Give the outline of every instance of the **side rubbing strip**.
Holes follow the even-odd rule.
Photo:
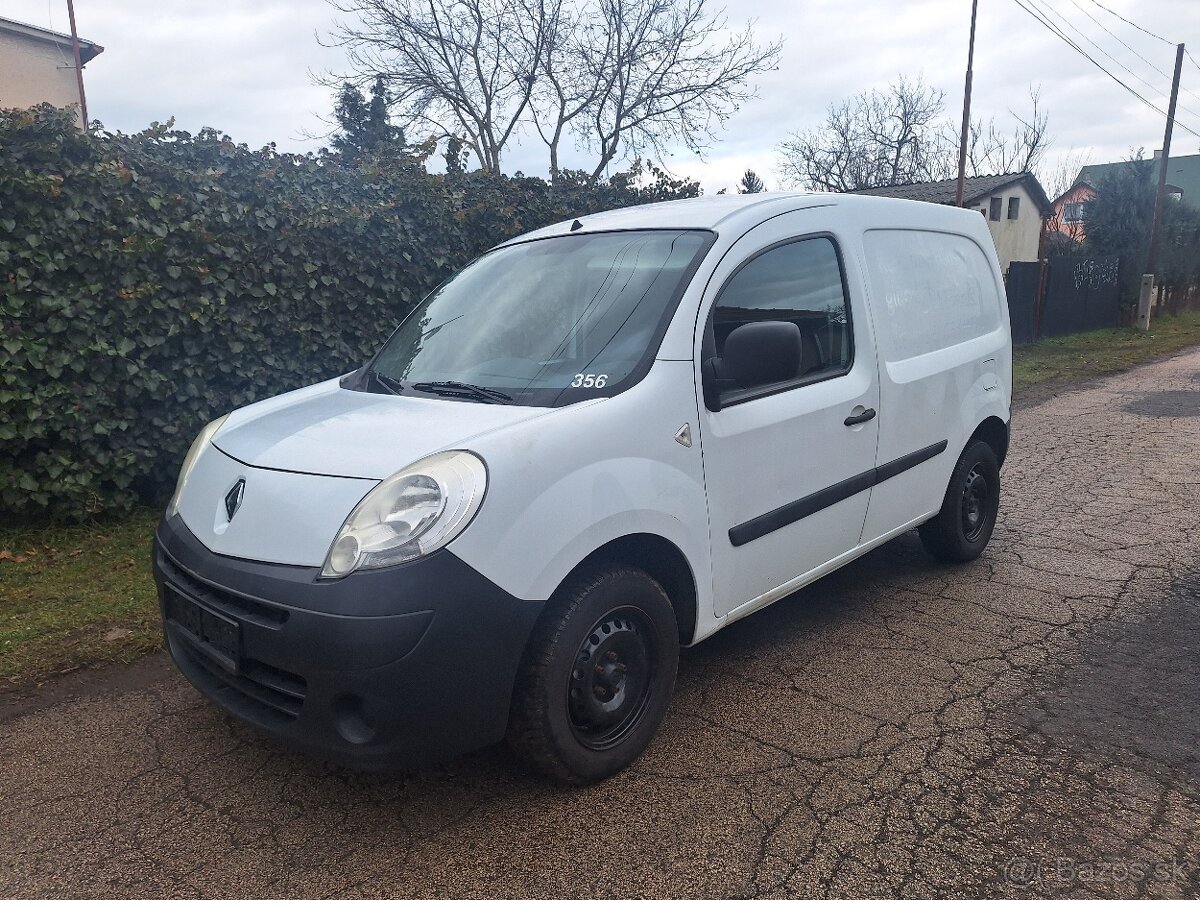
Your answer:
[[[822,510],[886,480],[896,476],[944,452],[948,444],[945,439],[938,443],[908,454],[869,471],[852,477],[731,528],[728,534],[732,546],[741,546]]]
[[[733,527],[729,531],[729,539],[734,546],[740,546],[822,510],[873,486],[875,482],[875,469],[838,483]]]
[[[876,478],[874,483],[878,484],[941,454],[946,448],[948,443],[945,439],[938,443],[908,454],[875,469]]]

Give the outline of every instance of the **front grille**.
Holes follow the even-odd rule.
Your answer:
[[[172,617],[171,604],[167,603],[170,643],[175,656],[186,675],[230,710],[251,721],[267,726],[288,724],[299,715],[306,696],[306,682],[303,677],[249,657],[237,659],[239,642],[235,634],[228,648],[218,645],[210,635],[207,641],[180,621]],[[289,620],[289,610],[223,588],[202,579],[181,566],[159,546],[158,563],[167,588],[237,622],[278,630]],[[225,661],[230,668],[226,668],[212,654]],[[230,672],[236,662],[237,674]]]
[[[289,614],[287,610],[222,588],[202,580],[175,562],[169,555],[159,548],[158,553],[159,563],[165,577],[182,593],[197,599],[228,615],[270,628],[278,628],[288,620]]]
[[[227,707],[249,719],[267,725],[287,724],[299,715],[306,696],[306,682],[303,677],[252,659],[242,659],[238,675],[231,674],[184,641],[171,641],[177,657],[182,657],[189,670],[188,674],[200,682]]]

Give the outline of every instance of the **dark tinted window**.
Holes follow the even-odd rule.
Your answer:
[[[852,353],[852,335],[839,258],[832,241],[827,238],[812,238],[775,247],[754,258],[734,274],[720,291],[713,314],[713,335],[718,358],[723,357],[730,334],[748,323],[767,322],[786,323],[798,331],[798,358],[793,372],[789,363],[787,377],[771,379],[775,381],[805,380],[827,377],[849,371]],[[729,391],[746,391],[754,386],[730,384]],[[789,359],[797,351],[789,347]]]
[[[1008,213],[1007,217],[1011,220],[1019,218],[1019,209],[1020,197],[1011,197],[1008,201]]]
[[[989,218],[994,221],[999,221],[1001,218],[1002,207],[1003,205],[1002,198],[991,198],[989,204]]]

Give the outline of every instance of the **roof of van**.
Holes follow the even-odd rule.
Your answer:
[[[914,209],[946,209],[935,204],[881,197],[823,192],[760,192],[751,194],[720,195],[690,199],[666,201],[628,207],[582,216],[573,220],[566,220],[520,236],[507,243],[561,234],[650,228],[667,229],[700,228],[718,230],[724,225],[736,226],[744,230],[781,213],[799,209],[832,206],[852,207],[866,213],[883,205],[894,211],[898,203]]]

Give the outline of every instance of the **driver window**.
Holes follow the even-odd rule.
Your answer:
[[[839,258],[832,240],[824,236],[800,240],[767,250],[740,267],[720,290],[714,309],[712,322],[722,399],[728,401],[770,386],[785,386],[790,382],[808,382],[846,373],[850,368],[852,353],[851,325]]]

